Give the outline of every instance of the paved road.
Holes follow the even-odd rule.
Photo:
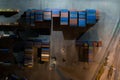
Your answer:
[[[116,53],[114,59],[115,59],[114,62],[114,69],[115,67],[114,74],[115,72],[114,76],[114,80],[118,80],[120,72],[119,70],[120,66],[120,40],[116,48],[116,52],[114,53]]]
[[[101,80],[120,80],[120,79],[117,78],[120,78],[119,76],[120,74],[119,67],[120,69],[120,24],[118,24],[118,25],[115,32],[110,44],[109,48],[108,49],[109,55],[107,57],[108,61],[107,59],[107,64],[104,66],[107,66],[103,69],[105,69],[100,79]]]

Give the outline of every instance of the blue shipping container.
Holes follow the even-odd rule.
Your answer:
[[[44,20],[51,20],[51,12],[47,12],[45,13],[44,14]]]
[[[48,48],[40,48],[43,50],[51,50]]]
[[[85,12],[78,12],[79,15],[85,15],[87,13]]]
[[[86,20],[84,19],[79,19],[78,25],[81,27],[85,27],[86,25]]]
[[[70,11],[70,18],[77,18],[77,11]]]
[[[87,20],[87,24],[95,24],[96,22],[96,20]]]
[[[43,21],[43,15],[36,15],[35,20],[36,21]]]
[[[96,16],[92,15],[93,16],[87,16],[87,19],[96,20]]]
[[[85,19],[86,15],[86,13],[84,12],[78,12],[79,18],[84,19]]]
[[[89,13],[96,13],[96,10],[94,9],[86,9],[86,12]]]
[[[37,10],[39,11],[35,11],[35,15],[42,15],[43,13],[43,11],[41,10]]]
[[[52,12],[52,14],[59,14],[59,9],[53,9]]]
[[[64,13],[68,12],[68,9],[61,9],[61,14],[63,12]]]
[[[44,8],[44,11],[49,12],[51,12],[51,9],[50,8],[46,8],[45,10]]]
[[[66,17],[62,17],[59,19],[64,20],[68,20],[68,18]]]

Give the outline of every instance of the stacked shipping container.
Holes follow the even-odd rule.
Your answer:
[[[34,39],[34,47],[41,48],[41,44],[42,40],[40,39]]]
[[[99,12],[100,11],[96,10],[96,18],[98,21],[99,17]]]
[[[60,23],[62,25],[68,25],[68,10],[67,9],[63,9],[61,10]]]
[[[88,44],[89,44],[89,48],[88,57],[88,61],[91,62],[92,62],[94,58],[93,55],[93,46],[91,41],[89,41]]]
[[[26,24],[29,25],[31,24],[31,17],[30,19],[31,14],[31,10],[27,10],[26,13]]]
[[[46,8],[48,9],[42,10],[28,9],[26,12],[26,24],[33,26],[35,26],[35,23],[33,22],[48,20],[50,20],[54,17],[60,17],[60,25],[66,25],[75,26],[84,27],[88,24],[95,24],[96,22],[99,18],[99,11],[94,9],[86,9],[86,11],[82,11],[70,10],[70,11],[66,9],[60,9],[62,10],[56,9],[50,10],[52,9]]]
[[[52,12],[52,17],[60,17],[60,10],[58,9],[53,9]]]
[[[48,62],[49,61],[50,49],[50,45],[49,36],[47,35],[39,35],[39,38],[34,39],[34,47],[37,48],[37,56],[39,61],[42,62]]]
[[[31,17],[30,15],[31,21],[31,26],[35,26],[35,22],[34,24],[35,20],[35,10],[34,8],[31,12]]]
[[[34,62],[33,57],[33,49],[31,48],[27,49],[26,47],[24,57],[24,65],[28,67],[33,67],[33,60]]]
[[[50,51],[50,40],[49,36],[43,36],[41,35],[42,40],[41,38],[42,41],[41,46],[41,61],[48,62],[49,61]]]
[[[80,53],[82,54],[82,57],[80,57],[82,61],[84,61],[87,62],[85,61],[91,62],[95,59],[94,58],[95,53],[97,53],[99,47],[102,47],[102,41],[76,41],[76,45],[80,47],[81,48],[80,51],[81,49]]]
[[[79,15],[78,24],[79,27],[85,27],[86,25],[86,12],[84,11],[79,11],[78,14]]]
[[[70,26],[77,26],[77,11],[71,10],[69,14],[70,14],[69,17],[69,22]]]
[[[29,40],[31,41],[27,41],[25,46],[24,57],[24,65],[28,67],[33,67],[33,60],[34,62],[33,58],[34,60],[33,53],[34,53],[33,48],[33,41]]]
[[[48,62],[49,60],[50,48],[46,46],[47,47],[42,47],[41,50],[41,61],[43,61]]]
[[[45,9],[43,13],[44,13],[44,20],[51,20],[51,9]]]
[[[43,21],[43,11],[41,10],[36,10],[35,13],[35,21]]]
[[[88,9],[86,10],[87,14],[87,24],[95,24],[96,22],[96,10],[94,9]]]
[[[14,56],[13,56],[11,51],[10,53],[10,49],[6,48],[0,48],[0,56],[1,54],[0,59],[0,66],[1,64],[4,65],[9,65],[13,64],[14,60]]]

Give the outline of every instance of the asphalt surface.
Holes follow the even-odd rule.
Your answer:
[[[120,80],[120,25],[119,23],[114,34],[112,40],[110,44],[107,52],[109,52],[108,56],[107,57],[107,63],[104,68],[104,71],[100,78],[100,80]]]

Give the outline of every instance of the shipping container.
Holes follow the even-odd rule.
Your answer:
[[[102,41],[98,41],[98,47],[102,47]]]
[[[44,53],[42,53],[41,56],[41,61],[43,61],[48,62],[49,60],[49,56],[51,55]]]
[[[96,22],[96,10],[94,9],[88,9],[86,10],[87,14],[87,24],[95,24]]]
[[[45,9],[43,13],[44,15],[44,20],[51,20],[52,12],[51,14],[51,9],[47,8],[49,9]]]
[[[41,10],[36,10],[35,13],[35,21],[43,21],[43,11]]]
[[[60,17],[60,10],[58,9],[53,9],[52,12],[52,17]]]
[[[34,47],[40,48],[41,46],[42,40],[40,39],[34,39]]]
[[[81,27],[86,27],[86,20],[84,19],[79,19],[78,22],[78,26]]]
[[[60,16],[60,24],[63,25],[68,25],[68,10],[66,9],[61,9]]]
[[[88,60],[90,62],[92,62],[94,58],[93,57],[93,46],[89,46],[89,47]]]
[[[69,22],[70,26],[77,26],[77,22],[78,16],[77,15],[77,11],[70,11],[69,14],[70,14],[69,18]]]
[[[97,9],[96,11],[96,18],[98,21],[100,13]]]
[[[29,67],[33,67],[34,58],[33,53],[33,49],[31,48],[26,48],[24,54],[24,66]]]
[[[30,21],[31,19],[31,24],[29,25],[34,26],[35,26],[35,9],[32,9],[31,12],[30,19],[31,17]]]
[[[85,19],[86,17],[86,12],[84,11],[79,11],[78,14],[79,19]]]

